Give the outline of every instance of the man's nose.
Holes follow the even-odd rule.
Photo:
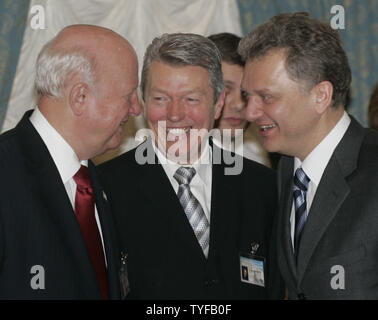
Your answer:
[[[264,114],[262,105],[261,100],[259,97],[253,96],[248,99],[246,108],[245,113],[246,119],[250,122],[254,122]]]
[[[241,94],[239,97],[237,97],[231,105],[231,108],[236,111],[238,112],[242,111],[245,107],[246,105],[246,101],[242,99],[242,98]]]
[[[173,122],[175,122],[179,121],[183,118],[185,113],[184,106],[178,101],[172,101],[168,106],[167,115],[167,119]]]

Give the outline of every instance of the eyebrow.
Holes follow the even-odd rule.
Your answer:
[[[272,94],[272,91],[268,88],[263,88],[265,89],[254,90],[253,93],[255,93],[259,95],[266,94]],[[250,93],[245,89],[242,87],[241,86],[241,90],[243,94],[251,95],[250,94],[252,93]]]
[[[264,96],[268,95],[271,96],[275,95],[273,91],[268,88],[264,88],[266,89],[256,90],[256,93],[261,96],[264,95]]]

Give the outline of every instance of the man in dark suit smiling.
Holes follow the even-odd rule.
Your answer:
[[[113,222],[105,195],[97,179],[94,166],[89,159],[119,145],[124,125],[129,115],[140,113],[136,92],[138,82],[137,59],[134,50],[126,40],[109,29],[85,25],[74,25],[64,29],[43,48],[38,58],[36,69],[36,87],[40,97],[37,108],[27,112],[15,128],[1,135],[0,140],[0,299],[120,299],[119,271],[120,257]]]
[[[192,135],[195,130],[210,131],[220,114],[224,100],[224,93],[220,54],[214,43],[202,36],[193,34],[166,34],[159,38],[155,38],[145,53],[141,82],[144,115],[153,134],[153,138],[148,140],[135,149],[102,165],[99,171],[113,209],[122,245],[127,254],[130,285],[130,298],[141,299],[268,299],[271,285],[269,246],[273,216],[276,206],[275,175],[271,170],[257,163],[240,157],[234,158],[236,167],[234,173],[224,160],[233,157],[212,144],[206,134],[198,136]],[[265,265],[265,285],[242,281],[242,266],[252,269],[257,259]],[[153,154],[152,163],[141,163],[141,149]]]
[[[365,129],[351,116],[346,113],[345,107],[351,79],[351,72],[338,32],[325,23],[312,19],[306,13],[280,14],[257,28],[241,41],[238,50],[247,62],[242,84],[248,103],[246,112],[248,120],[256,122],[263,137],[263,146],[270,152],[284,153],[279,165],[278,179],[280,200],[280,213],[278,217],[277,242],[279,265],[288,289],[290,299],[378,299],[378,258],[377,254],[378,240],[377,226],[378,214],[378,133],[369,129]]]

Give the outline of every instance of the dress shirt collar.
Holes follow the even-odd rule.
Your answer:
[[[295,156],[294,169],[294,174],[297,168],[301,167],[309,178],[310,178],[311,182],[318,186],[324,171],[334,151],[344,135],[348,128],[351,120],[347,113],[344,110],[344,114],[335,126],[330,132],[313,150],[302,162]]]
[[[48,149],[51,156],[52,157],[61,177],[64,184],[76,174],[82,164],[88,167],[88,161],[86,160],[80,162],[76,154],[72,148],[47,120],[44,116],[39,109],[37,105],[35,109],[29,119],[41,137]]]
[[[178,168],[182,166],[187,167],[193,167],[196,171],[196,172],[203,183],[207,184],[206,173],[210,165],[211,167],[212,153],[211,149],[209,145],[209,141],[207,140],[203,151],[200,157],[197,161],[192,164],[184,164],[186,165],[176,163],[166,158],[163,153],[157,148],[153,140],[152,144],[155,152],[159,160],[166,172],[169,177],[173,177]]]

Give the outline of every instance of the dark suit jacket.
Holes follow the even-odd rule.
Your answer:
[[[29,120],[30,110],[15,128],[0,136],[0,299],[101,299],[101,295],[92,265],[74,212],[66,191],[54,162],[41,138]],[[107,262],[110,299],[120,298],[118,276],[119,254],[114,226],[107,202],[103,198],[103,192],[96,177],[94,165],[89,161],[89,168],[92,179],[97,207],[104,239]],[[36,265],[43,266],[45,274],[45,289],[32,290],[31,279],[38,274],[31,273],[31,268]]]
[[[298,265],[296,266],[293,255],[290,234],[290,214],[293,201],[292,182],[294,161],[292,157],[283,156],[279,166],[279,175],[280,213],[278,219],[278,256],[280,269],[289,291],[289,297],[293,299],[301,298],[316,299],[378,299],[378,183],[378,133],[372,130],[363,128],[352,118],[351,124],[335,150],[324,172],[313,201],[302,235],[298,258]]]
[[[131,292],[129,298],[146,299],[268,299],[267,289],[263,287],[242,283],[240,279],[239,251],[250,252],[252,241],[261,244],[257,254],[269,258],[269,240],[271,233],[273,215],[276,208],[276,198],[275,175],[271,170],[257,163],[245,159],[242,175],[224,175],[225,164],[213,164],[210,230],[210,246],[208,260],[204,256],[179,200],[162,166],[158,163],[154,153],[156,164],[140,165],[135,161],[135,149],[100,166],[99,172],[111,203],[120,237],[120,241],[128,255],[128,267]],[[282,292],[278,290],[275,297],[279,297]]]

